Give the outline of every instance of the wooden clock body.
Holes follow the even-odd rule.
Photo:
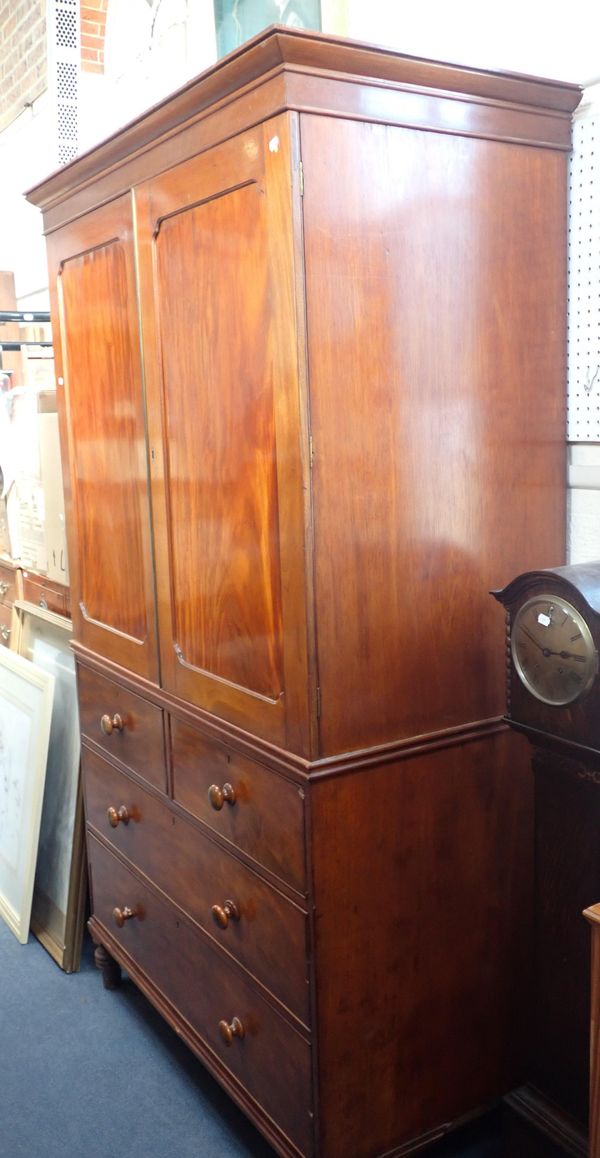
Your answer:
[[[590,998],[589,931],[581,912],[598,901],[600,892],[600,680],[597,676],[586,694],[566,706],[543,703],[525,686],[516,669],[510,640],[518,611],[530,599],[543,593],[566,601],[582,615],[590,630],[596,650],[600,650],[600,563],[587,563],[544,571],[526,572],[494,595],[507,610],[507,718],[512,727],[525,733],[533,746],[532,764],[535,786],[535,867],[534,946],[529,1084],[521,1099],[525,1108],[537,1110],[555,1134],[569,1132],[568,1119],[575,1125],[569,1141],[573,1152],[578,1153],[577,1126],[584,1132],[588,1117]],[[580,1153],[588,1152],[582,1138]]]

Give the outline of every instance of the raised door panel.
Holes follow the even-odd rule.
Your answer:
[[[524,569],[555,566],[564,555],[565,157],[548,150],[308,115],[302,119],[310,408],[314,450],[315,579],[322,752],[328,754],[442,730],[501,715],[504,710],[503,625],[488,592]]]
[[[59,374],[65,389],[60,391],[69,464],[67,495],[74,630],[79,642],[144,677],[157,678],[157,660],[144,408],[131,202],[127,195],[49,236],[48,247]]]
[[[137,193],[146,348],[157,373],[152,375],[153,413],[162,412],[163,427],[153,444],[163,682],[169,690],[278,742],[286,742],[287,728],[303,714],[296,697],[306,681],[296,657],[306,649],[301,594],[289,578],[303,568],[303,513],[299,480],[298,369],[294,290],[290,144],[282,130],[270,152],[262,130],[239,137],[179,166],[145,185]]]

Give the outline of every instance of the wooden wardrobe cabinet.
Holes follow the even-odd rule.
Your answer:
[[[523,1080],[532,889],[532,790],[527,748],[504,727],[503,629],[488,592],[520,571],[559,564],[564,554],[564,440],[566,173],[571,114],[581,94],[572,86],[437,64],[329,37],[278,28],[269,30],[28,193],[44,211],[64,446],[92,902],[91,929],[108,981],[113,960],[125,969],[282,1155],[307,1158],[391,1158],[433,1138]]]

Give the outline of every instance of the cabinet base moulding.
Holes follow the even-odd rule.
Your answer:
[[[539,1133],[547,1137],[556,1146],[572,1158],[588,1158],[588,1140],[586,1131],[580,1125],[569,1118],[532,1086],[525,1085],[505,1097],[504,1101],[507,1106],[530,1125]]]

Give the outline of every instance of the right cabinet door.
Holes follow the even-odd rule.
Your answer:
[[[306,748],[306,636],[303,607],[303,490],[300,479],[299,362],[294,271],[294,162],[289,119],[284,116],[186,161],[140,187],[136,194],[151,446],[162,679],[168,690],[275,743]]]

